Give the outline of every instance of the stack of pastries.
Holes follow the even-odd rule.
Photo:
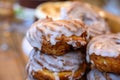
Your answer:
[[[84,55],[86,53],[83,53],[79,50],[78,49],[83,46],[86,45],[86,33],[87,33],[85,25],[81,22],[76,20],[52,20],[51,18],[47,18],[45,19],[39,20],[33,24],[31,28],[29,29],[27,34],[27,38],[30,43],[34,48],[32,52],[31,51],[31,56],[30,60],[28,64],[28,72],[29,80],[35,80],[33,79],[42,80],[75,80],[80,79],[85,72],[86,68],[86,65]]]
[[[111,33],[110,31],[107,23],[101,15],[93,9],[91,5],[85,3],[77,2],[69,2],[69,8],[68,5],[60,12],[62,13],[59,19],[58,20],[47,17],[43,19],[40,19],[33,24],[30,28],[27,33],[27,39],[32,46],[33,48],[30,55],[30,59],[27,66],[28,80],[119,80],[120,78],[119,74],[120,74],[120,45],[120,33],[116,34]]]

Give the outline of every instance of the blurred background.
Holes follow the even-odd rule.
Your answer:
[[[66,1],[64,0],[0,0],[0,80],[25,80],[26,78],[26,76],[25,67],[28,60],[28,55],[29,51],[31,48],[24,38],[27,30],[35,20],[34,13],[35,15],[35,10],[37,6],[44,2],[51,1]],[[79,1],[83,1],[89,3],[98,7],[98,9],[106,13],[106,18],[111,26],[110,26],[112,31],[115,32],[119,32],[120,30],[120,0],[76,0]]]

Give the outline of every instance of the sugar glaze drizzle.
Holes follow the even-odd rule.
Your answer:
[[[61,38],[62,35],[63,37],[63,35],[67,37],[74,36],[72,35],[76,36],[81,37],[82,34],[86,32],[86,28],[84,24],[79,21],[75,20],[58,20],[54,21],[50,18],[48,18],[46,19],[40,20],[34,23],[28,31],[26,36],[28,41],[29,41],[32,46],[35,47],[39,48],[41,51],[42,42],[44,38],[43,37],[45,37],[45,39],[51,43],[51,45],[55,45],[58,42],[60,41],[56,38]],[[70,45],[74,46],[75,47],[77,42],[81,43],[83,45],[87,44],[86,43],[85,41],[79,40],[76,41],[71,38],[67,43]]]
[[[58,74],[60,72],[64,71],[68,71],[72,72],[72,75],[70,75],[70,80],[74,80],[73,76],[74,76],[75,71],[79,69],[81,63],[82,65],[83,61],[81,52],[78,51],[74,52],[70,52],[64,55],[60,56],[53,56],[44,54],[39,51],[32,50],[34,51],[31,52],[30,59],[30,60],[27,67],[28,77],[32,79],[33,74],[32,73],[33,71],[37,72],[35,71],[42,71],[44,69],[48,69],[50,71],[54,72],[55,80],[60,80]]]
[[[61,19],[72,20],[76,20],[76,19],[81,21],[85,23],[88,28],[89,36],[92,37],[103,34],[111,33],[110,32],[108,25],[104,19],[103,20],[103,16],[102,16],[94,10],[94,8],[90,5],[86,3],[83,4],[83,3],[77,1],[72,3],[71,3],[70,7],[62,9],[61,10],[62,15],[61,13]]]
[[[120,33],[116,34],[108,34],[99,36],[92,39],[89,43],[87,47],[87,59],[88,63],[90,60],[89,59],[89,55],[92,55],[93,54],[102,56],[107,57],[118,57],[120,54]]]
[[[92,69],[87,75],[87,80],[120,80],[120,75],[115,74],[111,73],[105,73],[101,72],[96,69]]]

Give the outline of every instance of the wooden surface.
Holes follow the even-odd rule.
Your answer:
[[[25,56],[22,51],[21,47],[21,43],[24,36],[25,35],[21,33],[16,31],[11,25],[12,21],[14,25],[14,21],[6,20],[2,21],[4,20],[0,21],[0,80],[24,80],[26,79],[26,75],[25,68],[27,60],[25,57]]]

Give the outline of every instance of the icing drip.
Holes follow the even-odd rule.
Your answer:
[[[110,80],[120,80],[120,75],[116,75],[111,73],[112,74],[108,74]]]
[[[76,71],[79,67],[79,66],[83,61],[82,60],[82,56],[80,52],[70,52],[64,55],[60,56],[54,56],[48,55],[41,53],[39,52],[41,51],[37,51],[33,53],[36,55],[34,55],[32,60],[31,61],[31,65],[32,63],[35,67],[36,66],[36,70],[35,71],[39,70],[40,68],[42,71],[42,68],[45,68],[49,70],[54,72],[67,71],[75,70]],[[39,66],[37,70],[37,66],[35,65],[38,65]],[[35,63],[36,63],[38,64],[34,64]]]
[[[106,80],[106,79],[102,73],[96,69],[94,69],[90,71],[87,76],[87,80]]]
[[[70,52],[64,55],[60,56],[56,56],[48,55],[41,53],[39,52],[41,51],[37,51],[33,50],[31,53],[30,58],[30,62],[29,60],[27,71],[28,71],[28,75],[30,75],[27,77],[32,76],[32,71],[37,71],[45,69],[49,69],[47,70],[54,72],[55,78],[57,80],[59,80],[59,76],[57,74],[58,72],[67,71],[72,71],[72,78],[73,76],[75,72],[75,71],[79,69],[80,65],[81,64],[83,63],[82,56],[81,52],[77,51],[73,52]]]
[[[103,73],[97,70],[98,69],[94,69],[90,71],[87,76],[87,80],[120,80],[120,75],[115,74],[111,73]]]
[[[73,80],[73,78],[75,71],[72,71],[72,75],[70,77],[69,75],[69,80]]]
[[[94,54],[106,57],[118,57],[120,54],[120,33],[117,34],[103,35],[93,38],[89,43],[87,47],[87,61],[89,61],[89,55],[93,54],[94,52]]]
[[[55,79],[56,80],[60,80],[58,74],[59,73],[54,73]]]
[[[41,46],[42,39],[42,35],[43,37],[42,33],[40,33],[38,29],[36,28],[38,27],[34,27],[39,24],[36,23],[32,25],[32,26],[28,31],[26,35],[26,37],[30,44],[34,47],[38,47],[40,50],[42,45]],[[44,20],[44,22],[47,22],[52,20],[50,19],[46,19],[48,20]],[[42,23],[38,25],[40,25],[43,23],[41,22]],[[43,26],[43,28],[44,28],[44,27]]]
[[[27,73],[28,71],[27,76],[28,74],[27,80],[34,80],[31,72],[32,72],[32,67],[31,69],[30,64],[27,64]]]
[[[61,10],[61,14],[62,12],[61,17],[63,19],[68,19],[66,20],[72,19],[72,20],[76,19],[82,21],[86,24],[88,28],[89,36],[93,37],[97,35],[108,33],[110,32],[108,26],[108,25],[105,21],[98,13],[94,11],[91,5],[87,4],[83,3],[85,4],[78,2],[73,2],[69,8],[68,9],[66,8]]]
[[[26,34],[28,40],[33,47],[37,47],[37,48],[41,49],[42,40],[45,38],[45,39],[51,43],[51,45],[55,45],[58,42],[60,41],[56,38],[61,38],[62,35],[63,37],[63,35],[67,37],[74,36],[72,35],[76,36],[80,36],[84,33],[86,32],[86,28],[80,21],[74,20],[59,20],[53,21],[52,19],[48,18],[46,19],[37,21],[37,22],[33,24],[31,28],[28,30],[27,35]],[[78,42],[82,44],[83,45],[87,44],[84,42],[86,41],[83,41],[79,40],[75,42],[75,40],[70,39],[68,42],[69,45],[77,46],[75,44]]]

